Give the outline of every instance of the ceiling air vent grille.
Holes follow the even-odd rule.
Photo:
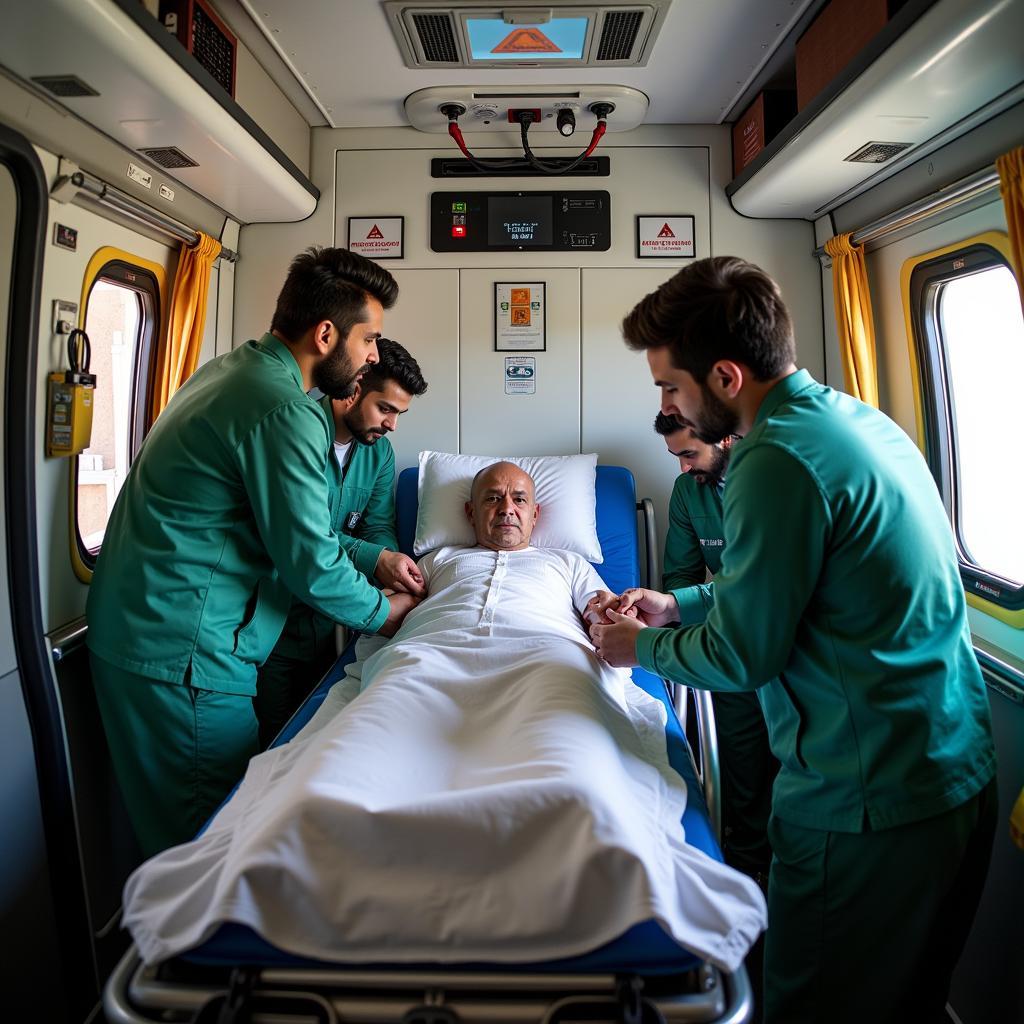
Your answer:
[[[433,63],[460,63],[459,53],[450,17],[446,14],[414,14],[412,18],[426,60]]]
[[[54,76],[33,76],[31,80],[57,97],[66,98],[93,96],[100,96],[98,92],[74,75],[58,75]]]
[[[615,11],[607,14],[604,20],[597,55],[597,61],[624,61],[630,58],[643,17],[641,11]]]
[[[197,162],[188,156],[178,148],[172,146],[143,149],[139,151],[160,166],[167,169],[174,169],[200,166]]]
[[[911,147],[913,143],[869,142],[845,158],[845,162],[855,162],[879,164],[886,162],[898,154]]]

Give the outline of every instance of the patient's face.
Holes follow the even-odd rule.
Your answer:
[[[540,509],[535,500],[534,484],[529,475],[511,463],[499,463],[487,469],[477,480],[470,501],[465,504],[466,513],[474,527],[478,544],[493,550],[519,550],[527,548]]]

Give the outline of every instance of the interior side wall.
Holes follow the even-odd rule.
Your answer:
[[[430,178],[430,157],[454,155],[449,140],[408,129],[344,130],[314,129],[311,176],[323,195],[316,213],[298,225],[249,225],[240,232],[243,258],[236,270],[235,343],[265,332],[290,258],[309,244],[347,246],[349,216],[404,216],[405,258],[383,261],[402,287],[399,302],[385,317],[385,332],[407,345],[420,361],[431,388],[416,402],[394,437],[399,468],[414,464],[421,448],[493,454],[599,452],[602,462],[626,464],[635,472],[639,493],[655,497],[663,534],[668,495],[679,469],[651,428],[659,404],[643,356],[625,349],[618,326],[634,304],[687,262],[636,259],[635,215],[694,214],[697,257],[737,253],[762,265],[779,280],[794,317],[801,363],[819,377],[823,369],[821,302],[811,225],[802,221],[752,221],[733,213],[722,191],[731,174],[730,137],[727,128],[665,126],[606,136],[599,152],[612,158],[609,178],[486,178],[472,181]],[[612,247],[605,253],[506,253],[436,254],[429,249],[428,201],[431,191],[601,189],[611,194]],[[493,287],[496,281],[546,282],[547,351],[536,352],[537,388],[533,395],[504,395],[504,353],[494,352]],[[488,149],[487,156],[514,155],[515,149]],[[495,146],[493,135],[478,144]]]
[[[169,293],[177,263],[178,243],[146,236],[135,229],[114,221],[93,209],[50,199],[46,251],[44,266],[40,326],[40,359],[37,369],[38,395],[45,395],[47,373],[66,368],[66,337],[53,334],[51,313],[54,301],[60,299],[79,304],[87,265],[96,250],[109,245],[166,268]],[[83,614],[88,587],[75,577],[69,553],[69,498],[71,460],[44,456],[46,402],[37,403],[36,436],[39,440],[36,467],[40,578],[44,626],[48,633]],[[201,359],[211,358],[215,348],[220,270],[216,264],[211,276],[209,305]],[[74,253],[53,245],[54,228],[59,223],[78,231],[77,249]],[[54,154],[37,149],[50,188],[56,180],[59,160]]]

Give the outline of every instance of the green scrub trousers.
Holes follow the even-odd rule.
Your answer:
[[[768,828],[773,854],[768,893],[768,927],[765,949],[765,1024],[949,1024],[945,1011],[951,975],[969,932],[985,881],[997,822],[997,793],[995,779],[961,806],[937,816],[880,831],[832,832],[798,826],[773,817]]]
[[[336,623],[307,606],[295,603],[278,643],[257,674],[257,692],[253,704],[259,725],[259,748],[265,750],[337,659]]]
[[[250,695],[223,693],[155,680],[122,669],[91,653],[90,660],[93,682],[115,772],[132,824],[144,854],[149,857],[168,847],[190,841],[243,775],[250,757],[257,753],[257,725]]]

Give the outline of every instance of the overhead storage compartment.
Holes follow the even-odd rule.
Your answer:
[[[866,65],[852,67],[848,81],[835,84],[796,116],[769,146],[726,188],[734,209],[747,216],[813,219],[857,195],[962,134],[1024,100],[1024,0],[1004,0],[980,11],[974,0],[939,0],[918,16],[909,3],[877,38],[876,53]],[[900,16],[910,24],[901,34]]]
[[[158,166],[242,223],[302,220],[314,211],[319,193],[286,155],[140,4],[110,0],[33,0],[8,19],[0,36],[0,64],[118,142]]]

